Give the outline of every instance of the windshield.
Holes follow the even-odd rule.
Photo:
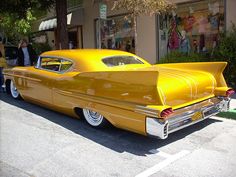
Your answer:
[[[143,62],[136,58],[132,56],[112,56],[114,57],[109,57],[102,59],[103,63],[105,64],[109,67],[119,66],[123,65],[134,64],[144,64]]]

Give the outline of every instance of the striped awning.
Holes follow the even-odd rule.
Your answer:
[[[42,31],[51,30],[57,27],[57,20],[56,18],[52,18],[52,19],[45,20],[40,23],[39,27],[39,31]],[[72,14],[73,13],[69,13],[67,16],[67,25],[70,25],[71,24]]]

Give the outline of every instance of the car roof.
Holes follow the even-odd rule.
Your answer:
[[[150,64],[136,55],[126,52],[117,50],[99,49],[74,49],[72,50],[57,50],[44,52],[41,56],[48,56],[64,58],[73,60],[76,64],[75,68],[82,72],[91,71],[99,71],[114,70],[115,67],[109,67],[105,65],[102,61],[103,58],[115,56],[134,56],[138,58],[140,60],[147,66],[151,65]]]

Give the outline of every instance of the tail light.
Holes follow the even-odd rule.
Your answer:
[[[162,117],[166,117],[173,113],[173,112],[172,108],[168,108],[164,110],[163,110],[160,115]]]
[[[226,92],[226,96],[228,97],[234,94],[236,92],[232,89],[228,89]]]

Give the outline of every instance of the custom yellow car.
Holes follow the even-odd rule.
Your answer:
[[[7,92],[11,94],[14,98],[22,97],[24,100],[38,104],[74,117],[79,117],[84,116],[85,120],[93,127],[100,127],[109,122],[116,127],[145,135],[155,136],[164,139],[171,133],[196,123],[212,116],[222,111],[227,111],[229,108],[230,96],[235,92],[227,86],[222,73],[228,63],[222,62],[183,63],[177,64],[162,64],[152,65],[141,58],[133,54],[121,51],[108,50],[84,49],[82,50],[65,50],[45,52],[39,57],[35,66],[29,67],[16,67],[4,70],[5,81]]]

